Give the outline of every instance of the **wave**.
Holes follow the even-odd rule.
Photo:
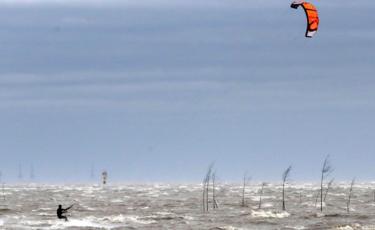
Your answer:
[[[262,211],[264,210],[257,211],[253,211],[255,210],[251,211],[251,216],[257,218],[285,218],[290,216],[290,213],[289,213],[285,211],[281,212],[271,211]]]

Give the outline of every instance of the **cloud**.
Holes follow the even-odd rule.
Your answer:
[[[333,108],[374,108],[375,94],[372,89],[375,85],[375,81],[370,76],[367,70],[355,71],[356,75],[345,75],[339,79],[336,75],[342,75],[346,70],[340,71],[333,68],[327,68],[315,71],[308,75],[286,74],[291,72],[290,68],[285,67],[277,69],[282,76],[273,74],[276,70],[264,70],[254,75],[249,75],[250,69],[202,69],[166,71],[159,70],[149,71],[113,72],[75,73],[36,75],[18,75],[0,76],[0,104],[2,108],[17,107],[97,107],[126,108],[134,110],[163,111],[207,111],[276,110],[291,110]],[[294,73],[302,73],[309,70],[304,67],[295,67]]]

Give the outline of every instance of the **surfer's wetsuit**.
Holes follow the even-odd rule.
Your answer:
[[[65,221],[68,221],[68,218],[64,215],[62,214],[66,213],[67,213],[67,212],[72,206],[69,207],[65,209],[62,208],[62,205],[59,205],[57,211],[57,217],[60,219],[65,219]]]

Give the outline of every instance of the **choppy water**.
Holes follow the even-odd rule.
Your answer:
[[[120,185],[103,187],[88,185],[37,185],[6,185],[2,192],[0,188],[0,229],[167,229],[225,229],[229,230],[240,229],[375,229],[375,204],[373,196],[374,184],[360,184],[355,186],[350,213],[346,213],[346,204],[348,185],[342,184],[334,186],[324,205],[325,210],[322,215],[315,203],[318,187],[311,184],[297,184],[287,187],[287,212],[281,212],[281,187],[277,185],[269,185],[265,188],[263,198],[263,207],[258,209],[260,185],[254,184],[250,185],[246,192],[247,207],[241,207],[242,186],[233,184],[220,185],[216,190],[219,209],[214,210],[210,209],[209,213],[202,213],[201,185],[197,184],[172,185],[166,184],[142,185]],[[68,222],[56,219],[56,207],[61,203],[64,207],[76,203],[70,213]]]

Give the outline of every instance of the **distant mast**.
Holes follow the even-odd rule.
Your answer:
[[[91,180],[94,180],[95,178],[95,168],[93,164],[91,165],[90,176]]]
[[[0,182],[2,185],[2,192],[3,200],[5,201],[6,200],[5,195],[3,177],[2,179],[3,175],[1,170],[0,172]]]
[[[106,170],[105,169],[102,173],[102,184],[103,186],[107,184],[107,182],[108,174]]]
[[[22,166],[23,165],[19,164],[18,173],[18,179],[21,180],[23,179]]]
[[[33,165],[30,165],[30,173],[29,177],[30,175],[30,180],[34,180],[35,178],[35,174]]]

